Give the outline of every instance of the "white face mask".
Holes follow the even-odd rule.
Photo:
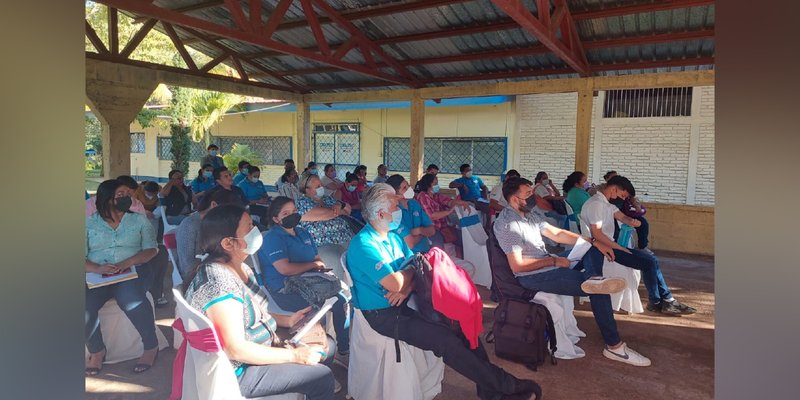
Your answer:
[[[243,239],[246,243],[247,247],[243,250],[246,254],[251,255],[255,254],[259,250],[263,243],[263,238],[258,228],[254,226],[251,231],[247,233]]]
[[[401,226],[402,220],[402,211],[403,210],[399,209],[391,213],[392,217],[392,220],[389,225],[389,230],[394,230]]]
[[[472,171],[468,171],[470,172],[465,173],[465,177],[467,178],[471,178],[473,175]]]
[[[325,188],[321,186],[315,190],[316,197],[323,197],[325,194]]]
[[[434,185],[432,188],[432,192],[435,193],[439,193],[440,189],[439,185]]]
[[[409,187],[403,194],[403,197],[406,199],[413,199],[414,195],[414,191],[413,188]]]
[[[545,185],[546,186],[550,184],[550,180],[548,179],[544,179],[541,181],[542,185]]]

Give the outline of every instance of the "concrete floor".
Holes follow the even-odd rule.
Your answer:
[[[492,345],[486,345],[493,361],[516,376],[533,379],[541,384],[546,399],[641,400],[678,399],[684,400],[709,399],[714,398],[714,258],[661,252],[657,251],[665,278],[676,298],[698,309],[698,313],[690,316],[670,317],[648,312],[637,315],[618,314],[616,318],[622,339],[631,347],[653,360],[650,367],[633,367],[606,359],[601,355],[603,344],[588,304],[576,305],[575,313],[579,326],[587,335],[578,345],[588,353],[585,358],[574,360],[560,360],[556,366],[545,364],[536,372],[529,371],[522,365],[495,358]],[[136,360],[104,366],[100,375],[86,378],[86,398],[100,400],[131,399],[167,399],[170,391],[172,367],[175,351],[170,348],[161,353],[153,369],[140,375],[130,372]],[[476,398],[474,384],[448,368],[445,373],[442,392],[435,400],[462,400]],[[174,305],[157,309],[157,323],[170,341],[172,337],[171,325]],[[484,324],[488,330],[491,326],[493,302],[485,299]],[[346,387],[346,370],[335,364],[333,371],[338,380]],[[646,291],[640,286],[641,298],[646,302]],[[488,299],[488,291],[482,291],[483,298]],[[344,389],[339,396],[344,399]]]

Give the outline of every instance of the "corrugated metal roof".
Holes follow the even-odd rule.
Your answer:
[[[650,72],[695,70],[713,68],[713,65],[685,65],[696,59],[707,60],[715,55],[714,37],[707,34],[701,37],[665,42],[629,42],[613,47],[592,47],[585,51],[587,62],[598,69],[592,73],[598,76]],[[430,86],[450,85],[572,77],[577,74],[565,73],[566,63],[550,52],[456,61],[436,64],[426,63],[406,67],[415,77]],[[489,0],[469,0],[418,10],[413,10],[353,20],[352,24],[371,40],[377,40],[430,32],[444,32],[466,27],[510,21],[509,17]],[[645,37],[660,34],[703,31],[713,32],[715,21],[715,5],[700,1],[701,5],[620,15],[576,19],[575,25],[582,43]],[[535,37],[518,26],[509,24],[505,28],[461,35],[384,44],[380,47],[388,56],[400,62],[503,50],[527,48],[541,46]],[[332,87],[364,85],[363,91],[397,86],[388,82],[383,87],[377,78],[356,72],[335,70],[297,75],[293,72],[327,67],[324,63],[292,55],[279,54],[250,60],[260,67],[278,73],[290,73],[285,79],[315,91],[340,91]],[[658,7],[659,2],[616,0],[568,0],[572,14],[640,5]],[[314,48],[317,42],[310,28],[306,25],[277,31],[272,39],[299,48]],[[327,0],[331,7],[342,12],[394,5],[405,0]],[[225,5],[220,5],[186,12],[187,15],[231,27],[235,26]],[[233,52],[243,55],[259,54],[270,50],[249,43],[225,38],[216,41]],[[334,46],[346,42],[350,37],[348,31],[335,22],[321,25],[327,42]],[[155,5],[172,9],[197,5],[208,0],[156,0]],[[244,62],[244,69],[260,81],[277,85],[287,84]],[[304,20],[305,14],[300,2],[293,2],[282,22]],[[219,56],[220,49],[197,40],[189,45],[211,57]],[[359,47],[347,52],[342,61],[362,65],[367,64]],[[665,67],[607,70],[643,62],[664,63]],[[272,13],[279,0],[262,0],[263,22]],[[460,81],[465,76],[480,78],[483,73],[495,78],[504,72],[515,73],[510,78]],[[534,0],[523,0],[524,4],[535,14],[536,8]],[[395,76],[399,74],[392,68],[382,68],[382,72]],[[521,77],[516,75],[520,71],[530,71],[531,76]],[[246,5],[242,10],[246,16],[250,10]]]

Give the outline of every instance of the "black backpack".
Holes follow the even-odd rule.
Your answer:
[[[417,252],[403,263],[415,269],[414,286],[414,292],[416,296],[417,313],[426,321],[445,326],[455,331],[460,330],[457,322],[450,319],[438,311],[434,309],[432,301],[432,288],[433,284],[432,267],[423,253]]]
[[[495,345],[495,354],[499,357],[523,363],[526,367],[535,371],[544,363],[548,354],[553,365],[557,363],[554,355],[557,349],[554,325],[551,314],[545,306],[531,302],[536,293],[521,286],[516,279],[508,263],[507,257],[500,247],[492,227],[488,242],[492,278],[500,298],[499,303],[494,313],[493,329],[486,335],[486,341]]]

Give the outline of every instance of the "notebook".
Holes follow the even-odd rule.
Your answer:
[[[130,267],[130,269],[118,274],[110,275],[99,274],[99,273],[86,272],[86,281],[88,288],[92,289],[95,288],[109,285],[137,278],[136,266]]]
[[[300,328],[295,331],[294,326],[291,331],[294,332],[294,336],[286,342],[293,346],[297,346],[306,334],[308,334],[311,330],[332,307],[338,299],[338,297],[332,297],[327,299],[320,309],[315,312],[310,312],[306,314],[303,319],[300,320],[297,325]]]

